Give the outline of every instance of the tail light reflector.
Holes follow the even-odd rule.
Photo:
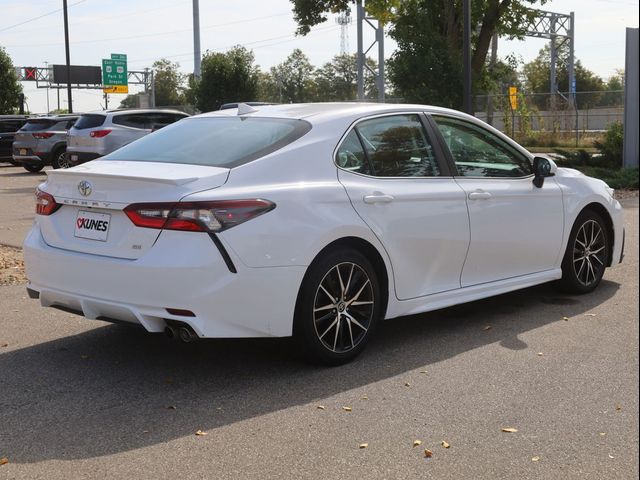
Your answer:
[[[47,139],[53,136],[55,134],[52,132],[40,132],[36,133],[32,133],[32,136],[37,139]]]
[[[125,213],[134,224],[140,227],[173,230],[205,232],[220,232],[247,221],[274,209],[276,205],[272,202],[262,199],[244,199],[240,200],[226,200],[195,202],[169,203],[151,203],[131,204],[124,209]]]
[[[50,215],[59,209],[61,205],[56,203],[55,199],[52,195],[37,188],[35,193],[36,201],[36,214],[46,216]]]
[[[104,130],[99,130],[91,131],[89,135],[93,138],[102,138],[109,134],[113,130],[109,129],[102,129]]]

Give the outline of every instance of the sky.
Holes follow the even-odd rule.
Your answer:
[[[178,62],[185,74],[193,71],[192,0],[68,0],[71,59],[73,65],[101,65],[101,59],[109,57],[111,53],[127,54],[129,70],[141,70],[152,65],[154,60],[165,58]],[[224,51],[240,43],[253,51],[258,65],[264,70],[281,62],[296,48],[303,50],[313,65],[320,66],[340,52],[341,29],[332,15],[327,22],[316,27],[305,37],[295,35],[296,26],[290,0],[200,0],[201,50]],[[550,0],[541,9],[563,13],[576,12],[576,57],[586,67],[606,79],[624,66],[625,27],[638,27],[639,0]],[[3,18],[0,24],[0,44],[11,57],[15,66],[44,66],[48,64],[64,64],[65,58],[62,0],[0,0],[0,9]],[[545,45],[545,39],[528,38],[523,41],[499,40],[498,56],[503,58],[513,53],[524,62],[531,61]],[[73,90],[74,111],[87,111],[103,108],[104,102],[101,90]],[[23,82],[29,111],[42,113],[47,111],[47,89],[35,89],[33,82]],[[349,52],[354,53],[356,46],[356,30],[353,24],[348,27]],[[396,46],[388,36],[385,41],[385,57],[390,56]],[[57,107],[56,91],[51,89],[48,93],[50,110]],[[109,95],[109,107],[117,106],[125,95]],[[366,27],[365,32],[365,46],[373,42],[373,29]],[[61,91],[61,108],[67,108],[66,91]],[[130,92],[138,91],[139,87],[131,86]]]

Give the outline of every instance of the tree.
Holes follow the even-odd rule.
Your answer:
[[[409,101],[420,101],[455,107],[462,106],[462,0],[369,0],[365,3],[368,13],[390,23],[390,35],[398,42],[398,48],[389,63],[389,76],[396,88],[396,93]],[[543,5],[548,0],[472,0],[472,31],[476,32],[472,39],[472,66],[474,78],[480,78],[484,68],[491,39],[495,33],[510,38],[524,38],[527,24],[537,15],[528,7],[537,3]],[[343,11],[354,3],[347,0],[291,0],[294,5],[294,11],[300,33],[306,33],[310,27],[326,20],[325,13]]]
[[[583,66],[580,60],[575,60],[574,71],[576,83],[576,97],[579,108],[591,108],[600,102],[604,88],[604,81],[597,75]],[[523,66],[523,74],[527,90],[531,93],[548,94],[550,90],[550,49],[548,45],[541,49],[536,58]],[[556,70],[557,85],[560,92],[569,92],[568,66],[567,61],[568,46],[564,45],[559,49]],[[546,108],[548,97],[540,96],[535,100],[539,108]]]
[[[357,94],[357,63],[355,54],[335,55],[331,62],[327,62],[315,72],[316,95],[317,100],[322,101],[352,101],[356,100]],[[365,71],[365,96],[368,98],[377,98],[377,90],[373,76],[366,68]],[[375,63],[372,59],[368,58],[366,63],[373,69],[375,69]]]
[[[280,94],[280,102],[289,103],[297,103],[309,101],[311,98],[311,91],[313,90],[312,79],[314,68],[309,61],[308,57],[299,49],[294,49],[285,61],[270,69],[271,76],[275,81],[278,86]]]
[[[219,109],[222,104],[232,102],[250,101],[256,99],[258,92],[258,67],[254,65],[254,56],[252,52],[241,46],[237,46],[225,53],[206,52],[202,59],[201,66],[202,72],[200,81],[194,87],[197,106],[200,111],[204,112]]]
[[[22,85],[20,84],[10,57],[5,51],[3,47],[0,47],[0,114],[8,114],[15,113],[16,109],[20,106],[20,96],[23,92]]]
[[[138,95],[140,94],[128,94],[121,102],[119,106],[119,108],[134,108],[138,107]]]
[[[152,67],[154,72],[155,100],[156,106],[174,106],[183,104],[183,96],[185,77],[179,70],[179,63],[170,61],[166,59],[161,59],[154,62]]]

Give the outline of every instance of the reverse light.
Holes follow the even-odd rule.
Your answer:
[[[89,135],[93,138],[102,138],[109,134],[113,130],[109,129],[102,129],[104,130],[99,130],[91,131]]]
[[[36,201],[36,214],[46,216],[50,215],[59,209],[61,205],[56,203],[55,199],[52,195],[37,188],[35,193]]]
[[[37,139],[47,139],[53,136],[55,134],[52,132],[39,132],[35,133],[32,133],[32,136]]]
[[[160,229],[203,232],[220,232],[245,222],[274,209],[276,205],[272,202],[262,199],[244,199],[240,200],[226,200],[195,202],[167,203],[149,203],[133,204],[126,207],[123,211],[135,225],[140,227]]]

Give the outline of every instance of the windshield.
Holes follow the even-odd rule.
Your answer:
[[[125,146],[103,158],[105,160],[123,160],[190,164],[232,168],[254,160],[273,152],[300,138],[311,129],[311,125],[305,121],[292,119],[225,117],[200,117],[177,122]]]

